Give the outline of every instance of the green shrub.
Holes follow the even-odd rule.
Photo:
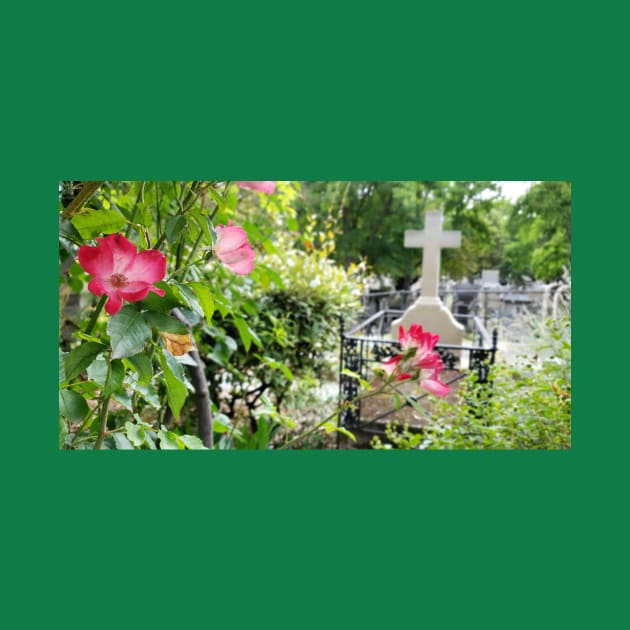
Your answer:
[[[290,248],[276,249],[256,260],[257,267],[270,273],[252,278],[227,277],[223,290],[233,312],[224,317],[217,308],[211,327],[206,326],[202,339],[202,353],[205,357],[212,396],[226,415],[235,419],[242,433],[252,435],[258,432],[262,420],[271,440],[279,424],[290,428],[288,421],[278,422],[279,416],[261,415],[260,410],[269,408],[262,400],[272,401],[278,410],[291,389],[298,387],[297,379],[322,380],[334,376],[333,368],[337,357],[339,337],[339,318],[355,312],[360,308],[364,270],[362,266],[354,266],[346,270],[329,260],[320,251],[306,252]],[[243,334],[243,325],[232,316],[235,311],[240,311],[247,328],[254,336],[249,344]]]
[[[376,438],[373,442],[374,448],[433,449],[568,449],[571,445],[571,349],[569,320],[565,318],[559,321],[547,320],[536,330],[539,343],[534,354],[523,357],[516,366],[500,365],[492,366],[490,386],[481,386],[475,383],[475,375],[470,375],[461,387],[459,405],[436,399],[432,423],[419,434],[410,433],[406,427],[393,426],[388,428],[387,435],[388,445]]]

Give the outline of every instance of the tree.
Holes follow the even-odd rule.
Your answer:
[[[497,190],[491,181],[407,181],[397,182],[353,181],[349,182],[303,182],[303,195],[300,203],[296,204],[305,233],[312,235],[314,242],[308,241],[306,247],[316,246],[332,232],[335,242],[334,258],[345,265],[365,259],[375,273],[390,276],[399,288],[406,288],[419,276],[421,256],[417,250],[402,247],[405,229],[422,229],[425,211],[440,208],[444,211],[446,229],[457,229],[463,232],[463,247],[458,250],[444,250],[442,264],[443,273],[456,278],[477,273],[484,267],[499,265],[502,241],[495,211],[495,199],[491,196],[482,196],[483,192]]]
[[[571,184],[567,181],[544,181],[535,185],[515,204],[507,223],[507,228],[512,238],[505,251],[506,259],[502,267],[503,275],[515,281],[520,281],[526,276],[549,282],[561,278],[565,268],[570,269],[571,245]]]

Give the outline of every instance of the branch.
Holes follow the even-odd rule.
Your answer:
[[[64,209],[61,217],[70,218],[80,210],[90,198],[100,187],[105,181],[88,181],[83,184],[80,191]]]
[[[210,449],[214,447],[213,440],[213,418],[211,406],[212,402],[210,397],[209,388],[205,373],[205,365],[199,354],[196,346],[190,353],[196,365],[190,367],[192,383],[195,389],[197,406],[198,424],[198,430],[199,436],[205,446]],[[187,328],[192,340],[192,334],[191,325],[178,308],[174,308],[171,313]]]

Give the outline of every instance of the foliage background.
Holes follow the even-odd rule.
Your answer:
[[[3,329],[22,341],[3,356],[11,367],[4,402],[5,573],[10,579],[3,615],[33,627],[61,619],[65,628],[84,627],[86,618],[119,625],[216,623],[219,627],[295,627],[297,621],[378,628],[421,622],[433,627],[564,627],[579,622],[612,627],[621,613],[623,581],[608,577],[628,560],[626,495],[628,426],[617,387],[603,389],[585,376],[594,366],[581,349],[604,322],[598,296],[615,295],[615,269],[624,269],[628,220],[623,208],[624,159],[611,159],[628,141],[623,75],[624,22],[611,4],[595,12],[566,3],[434,7],[401,4],[373,13],[334,5],[261,7],[236,15],[219,6],[172,15],[114,3],[106,11],[68,4],[68,9],[7,9],[8,98],[5,103],[6,154],[11,157],[5,214]],[[206,453],[124,454],[63,453],[56,449],[56,322],[57,286],[55,192],[59,178],[204,179],[211,174],[218,179],[567,179],[573,181],[574,335],[578,339],[571,452],[397,452]]]

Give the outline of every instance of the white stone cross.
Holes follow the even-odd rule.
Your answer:
[[[404,236],[404,248],[423,248],[421,298],[438,298],[438,290],[440,275],[440,263],[441,249],[448,248],[459,248],[461,244],[461,231],[442,231],[442,211],[425,212],[425,230],[406,230]]]

